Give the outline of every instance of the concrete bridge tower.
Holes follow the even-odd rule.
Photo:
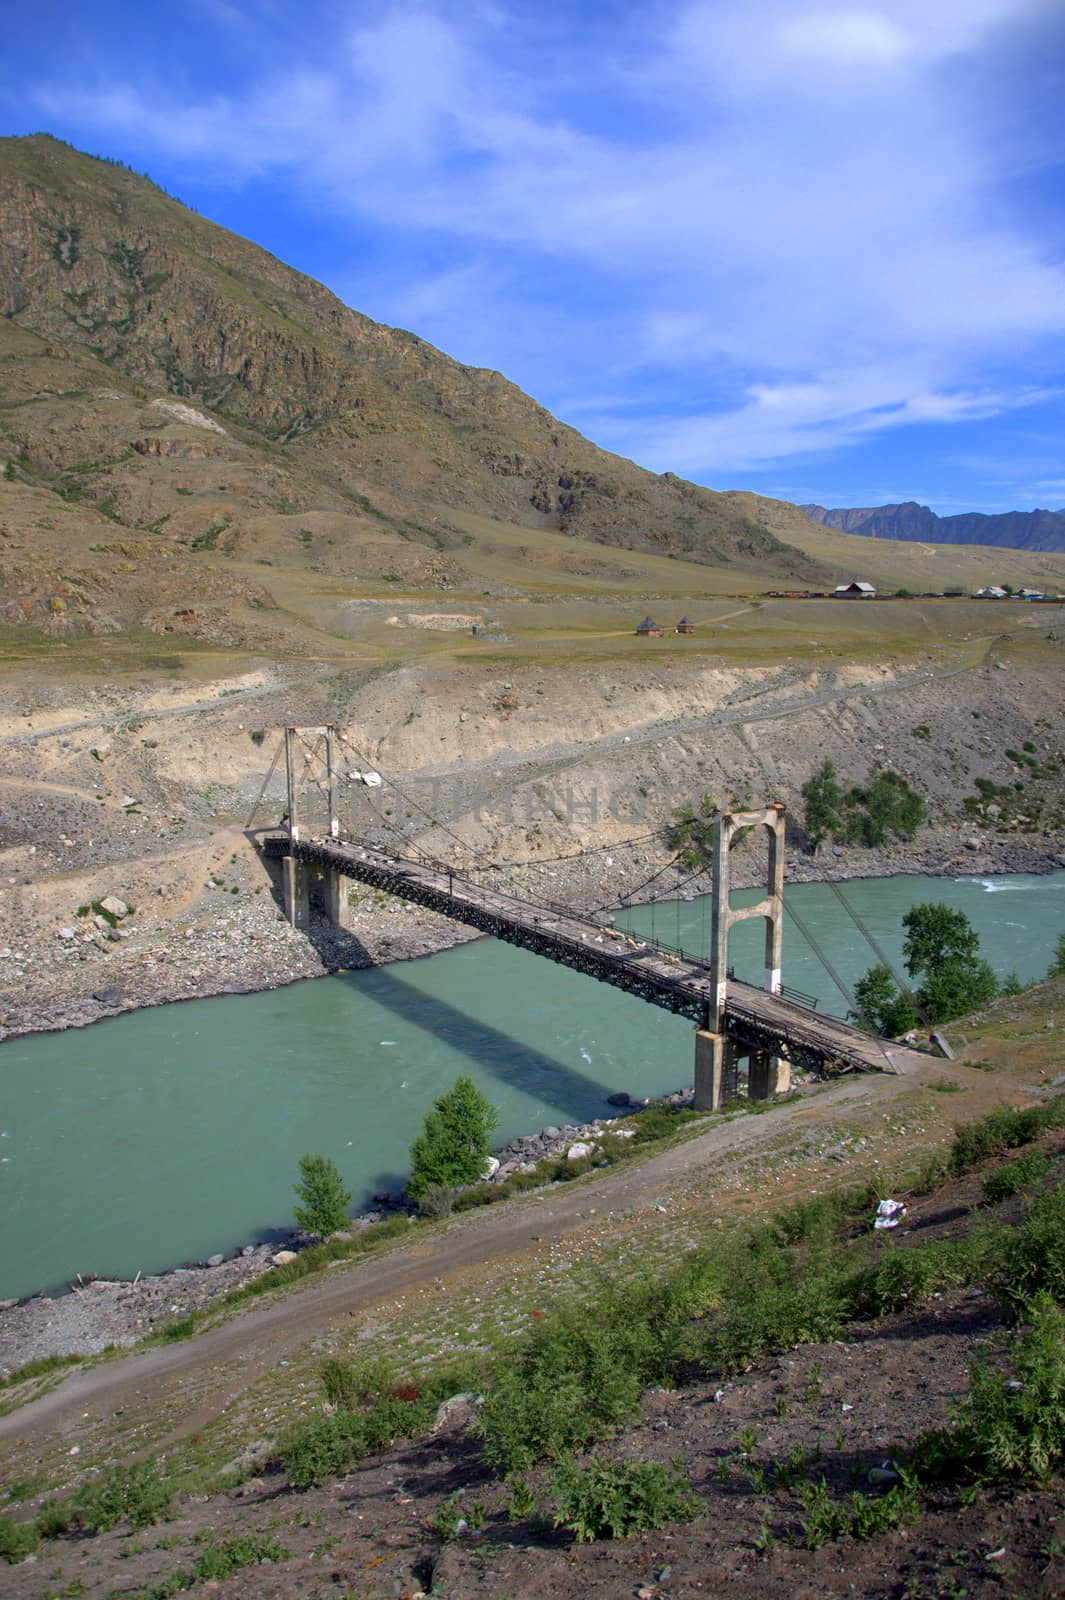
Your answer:
[[[728,935],[735,923],[757,917],[765,920],[765,990],[780,993],[783,926],[783,884],[785,836],[785,807],[778,803],[759,810],[718,813],[714,825],[710,963],[711,977],[710,1027],[696,1029],[695,1062],[695,1109],[714,1110],[735,1092],[738,1060],[745,1054],[749,1055],[748,1091],[751,1098],[766,1099],[790,1088],[790,1063],[783,1057],[747,1050],[724,1034],[728,964]],[[730,904],[730,851],[738,831],[763,826],[769,835],[766,894],[756,905],[734,910]]]

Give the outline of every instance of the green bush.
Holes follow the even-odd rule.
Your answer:
[[[46,1504],[38,1515],[36,1527],[43,1538],[74,1528],[93,1536],[123,1522],[136,1529],[149,1526],[164,1519],[170,1511],[172,1491],[152,1462],[134,1462],[127,1465],[106,1468],[95,1478],[85,1483],[66,1501],[53,1501]]]
[[[454,1188],[474,1182],[482,1175],[491,1152],[488,1136],[497,1124],[497,1113],[467,1075],[460,1075],[451,1090],[436,1101],[433,1109],[427,1114],[423,1129],[411,1145],[411,1177],[408,1183],[408,1192],[417,1201],[431,1184]]]
[[[319,1154],[305,1154],[299,1158],[300,1179],[294,1187],[297,1198],[302,1204],[295,1206],[294,1213],[296,1223],[304,1232],[324,1238],[347,1227],[349,1220],[348,1208],[352,1200],[334,1160]]]
[[[1065,932],[1058,935],[1055,947],[1055,953],[1048,969],[1048,978],[1053,978],[1059,976],[1065,976]]]
[[[1065,1183],[1027,1199],[1022,1220],[1013,1226],[1003,1227],[989,1275],[989,1282],[1007,1310],[1023,1317],[1027,1299],[1044,1290],[1057,1301],[1065,1303]]]
[[[833,1498],[823,1477],[817,1484],[808,1483],[802,1486],[801,1495],[804,1513],[801,1524],[804,1542],[810,1550],[846,1537],[862,1540],[871,1538],[888,1529],[917,1521],[920,1514],[915,1482],[904,1474],[902,1483],[877,1496],[866,1496],[856,1492],[838,1501]]]
[[[579,1542],[601,1538],[626,1538],[633,1534],[655,1530],[671,1522],[689,1520],[700,1512],[700,1504],[675,1466],[671,1469],[659,1463],[636,1460],[614,1462],[593,1455],[583,1467],[571,1458],[561,1460],[552,1473],[551,1486],[558,1505],[552,1518],[555,1527],[571,1532]]]
[[[1008,1371],[1002,1371],[985,1360],[973,1364],[970,1393],[955,1411],[954,1424],[921,1437],[911,1453],[911,1466],[921,1479],[932,1482],[957,1477],[1021,1480],[1043,1484],[1065,1464],[1065,1313],[1048,1292],[1040,1291],[1027,1308],[1027,1325],[1007,1345]]]
[[[691,1332],[691,1351],[703,1365],[725,1374],[739,1371],[764,1354],[805,1342],[835,1338],[847,1311],[847,1285],[842,1253],[829,1234],[809,1241],[802,1252],[781,1249],[768,1228],[753,1230],[731,1244],[732,1268],[718,1303]]]
[[[1042,1133],[1065,1124],[1065,1096],[1057,1096],[1044,1104],[1020,1109],[1000,1105],[979,1121],[957,1126],[949,1158],[951,1171],[958,1176],[986,1158],[1029,1143]]]
[[[245,1534],[210,1544],[196,1560],[191,1575],[192,1582],[203,1583],[220,1579],[237,1570],[263,1561],[278,1562],[288,1560],[292,1551],[266,1535]]]
[[[985,1201],[991,1204],[998,1204],[1015,1195],[1032,1183],[1045,1176],[1051,1165],[1048,1157],[1041,1150],[1033,1149],[1023,1156],[1002,1166],[986,1176],[983,1182],[983,1194]]]
[[[6,1516],[0,1516],[0,1560],[10,1564],[17,1564],[34,1551],[39,1542],[39,1533],[32,1523],[20,1522]]]

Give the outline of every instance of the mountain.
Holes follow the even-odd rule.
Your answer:
[[[872,538],[917,542],[972,544],[1033,551],[1065,552],[1065,511],[1040,510],[994,514],[971,513],[940,517],[928,508],[913,501],[873,508],[831,509],[809,503],[798,509],[827,527]]]
[[[596,544],[765,573],[766,578],[822,582],[826,569],[769,530],[783,510],[773,502],[717,494],[667,473],[659,476],[598,448],[497,373],[456,363],[413,334],[372,322],[261,249],[208,221],[125,167],[82,154],[47,135],[0,140],[0,366],[5,382],[0,428],[5,538],[0,539],[0,620],[44,623],[53,631],[143,623],[179,632],[203,630],[197,608],[239,610],[252,633],[269,605],[254,574],[238,579],[233,563],[298,566],[334,578],[483,591],[485,579],[467,557],[484,521],[527,530],[534,557],[537,533],[554,531]]]

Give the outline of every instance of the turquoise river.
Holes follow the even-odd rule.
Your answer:
[[[691,1024],[535,956],[486,939],[421,961],[340,975],[253,995],[224,997],[144,1010],[68,1033],[17,1038],[0,1045],[0,1178],[4,1239],[0,1298],[61,1285],[76,1273],[130,1277],[262,1239],[290,1226],[297,1158],[306,1150],[334,1156],[359,1204],[404,1184],[408,1146],[432,1101],[463,1071],[473,1077],[499,1111],[498,1141],[553,1124],[582,1122],[607,1112],[607,1094],[657,1095],[690,1083],[693,1049]],[[895,962],[901,952],[901,916],[915,902],[939,899],[965,911],[981,935],[983,952],[1001,977],[1015,970],[1023,982],[1044,976],[1057,935],[1065,928],[1065,871],[1043,876],[950,879],[907,877],[844,884],[846,898]],[[787,895],[845,982],[851,984],[876,959],[828,887],[790,887]],[[841,1015],[844,1000],[789,918],[785,930],[784,981]],[[655,933],[661,941],[705,949],[706,905],[697,899],[654,909]],[[760,982],[761,925],[744,924],[734,932],[731,953],[738,974]],[[626,913],[629,926],[650,932],[652,912]]]

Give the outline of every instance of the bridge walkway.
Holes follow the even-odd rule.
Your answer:
[[[690,1019],[700,1031],[715,1028],[710,968],[692,957],[664,949],[575,912],[527,902],[515,896],[483,886],[438,863],[399,858],[364,843],[324,837],[291,840],[286,832],[264,836],[262,851],[273,859],[287,858],[325,874],[352,879],[423,906]],[[822,1074],[856,1070],[904,1073],[928,1062],[919,1053],[891,1044],[790,998],[729,978],[722,1029],[739,1052],[783,1056],[794,1065]]]

